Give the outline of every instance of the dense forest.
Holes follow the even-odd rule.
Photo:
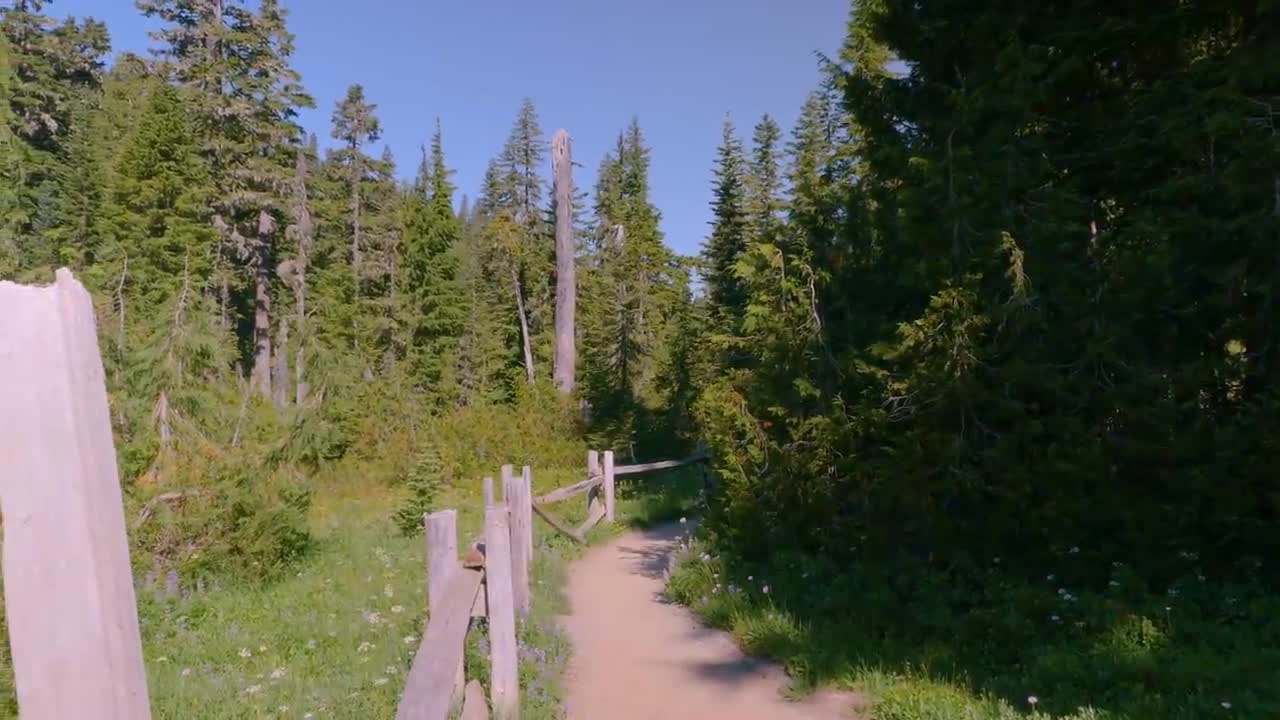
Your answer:
[[[790,130],[766,116],[741,129],[727,116],[711,180],[713,219],[699,257],[681,257],[666,246],[649,188],[650,151],[639,120],[623,127],[590,192],[575,191],[578,377],[570,395],[551,384],[557,280],[548,145],[533,102],[525,99],[473,196],[453,185],[445,127],[424,117],[424,148],[411,183],[381,141],[377,102],[355,84],[332,110],[329,151],[298,125],[297,112],[314,104],[290,61],[294,42],[280,1],[138,0],[139,11],[160,23],[155,57],[111,53],[108,29],[94,20],[55,19],[44,0],[12,0],[0,13],[0,278],[47,283],[54,267],[70,266],[94,293],[125,491],[136,506],[168,489],[216,497],[200,512],[149,525],[132,540],[162,567],[233,561],[276,568],[304,550],[308,476],[339,457],[396,452],[394,474],[418,483],[424,471],[451,482],[471,471],[446,429],[391,438],[397,429],[497,421],[496,407],[549,418],[541,432],[592,437],[644,457],[703,442],[712,453],[716,483],[704,527],[717,546],[757,560],[783,550],[844,561],[886,557],[947,569],[1000,556],[1029,571],[1070,546],[1097,562],[1077,580],[1104,585],[1112,562],[1130,563],[1153,588],[1184,573],[1188,556],[1208,576],[1277,578],[1280,438],[1280,9],[1260,0],[1165,0],[1151,3],[855,2],[844,47],[815,68],[815,87]]]

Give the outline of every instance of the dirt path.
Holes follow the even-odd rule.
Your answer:
[[[568,717],[572,720],[834,720],[850,717],[852,699],[837,693],[819,693],[800,702],[788,702],[781,694],[787,682],[784,672],[773,664],[744,656],[728,634],[703,627],[686,608],[667,603],[662,597],[663,577],[669,555],[681,531],[677,525],[651,531],[630,533],[588,553],[571,568],[567,590],[572,614],[563,619],[574,648],[568,675]]]

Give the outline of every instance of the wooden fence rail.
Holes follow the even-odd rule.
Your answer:
[[[0,492],[4,517],[3,580],[14,681],[22,720],[58,720],[71,717],[107,720],[148,720],[150,713],[120,487],[91,298],[65,268],[50,288],[35,288],[0,282]],[[396,720],[445,720],[459,709],[463,719],[518,720],[520,700],[516,628],[530,612],[529,569],[533,561],[533,515],[578,542],[600,521],[614,520],[616,476],[678,467],[704,458],[615,467],[613,451],[588,453],[587,479],[536,498],[532,494],[532,468],[502,467],[502,503],[495,502],[493,479],[484,478],[485,528],[460,557],[456,510],[445,510],[424,516],[429,617],[396,712]],[[488,703],[478,680],[465,678],[465,643],[473,615],[488,616],[491,672]],[[563,526],[542,506],[587,494],[587,520],[575,530]]]

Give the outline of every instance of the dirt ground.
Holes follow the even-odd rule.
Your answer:
[[[572,720],[657,720],[661,719],[756,720],[834,720],[854,717],[856,699],[844,693],[820,692],[794,703],[783,696],[787,680],[783,671],[770,662],[745,656],[727,633],[706,628],[686,609],[663,599],[664,573],[673,546],[677,543],[682,528],[674,525],[650,531],[630,533],[593,550],[572,566],[567,590],[572,614],[562,619],[574,646],[568,674],[568,717]]]

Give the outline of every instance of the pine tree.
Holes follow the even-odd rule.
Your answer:
[[[746,300],[744,289],[734,270],[748,243],[748,223],[745,181],[747,171],[742,146],[731,119],[727,117],[724,122],[714,175],[714,196],[711,206],[713,212],[712,229],[703,250],[706,272],[705,278],[713,318],[719,332],[733,334],[745,308]]]
[[[782,214],[785,208],[783,196],[782,177],[779,160],[779,144],[781,140],[781,129],[773,118],[766,114],[754,128],[750,167],[746,176],[746,196],[743,204],[748,220],[748,235],[751,242],[775,244],[779,242],[782,229]]]
[[[413,190],[404,205],[405,263],[414,316],[413,349],[415,378],[418,382],[434,391],[439,399],[455,393],[443,386],[453,384],[456,345],[465,321],[465,302],[458,283],[459,263],[458,255],[462,229],[453,209],[454,187],[450,178],[452,172],[445,163],[441,128],[438,121],[429,156],[424,153],[423,165]]]
[[[358,286],[361,275],[362,233],[361,220],[364,186],[370,181],[368,175],[373,162],[363,151],[364,146],[379,140],[381,136],[381,126],[376,114],[376,105],[366,101],[362,85],[356,84],[349,87],[345,98],[338,103],[332,118],[332,137],[343,142],[343,147],[333,153],[333,160],[347,169],[350,197],[351,267]]]

